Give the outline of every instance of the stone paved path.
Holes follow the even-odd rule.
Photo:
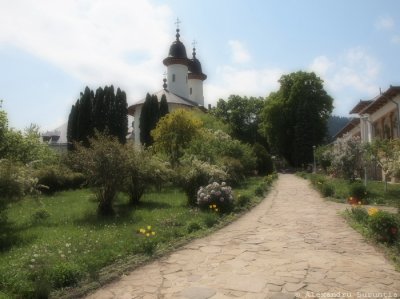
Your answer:
[[[317,193],[309,187],[307,181],[288,174],[281,175],[273,190],[260,205],[234,223],[207,237],[195,241],[166,257],[138,269],[92,294],[87,298],[170,298],[213,299],[236,298],[256,299],[267,298],[308,298],[326,296],[362,298],[387,295],[400,297],[400,273],[375,249],[371,246],[338,215],[340,205],[324,201]]]

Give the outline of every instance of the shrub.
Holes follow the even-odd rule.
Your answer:
[[[215,213],[209,213],[205,215],[204,220],[204,224],[209,228],[213,227],[218,221],[218,215]]]
[[[95,137],[90,139],[90,147],[86,149],[83,145],[76,144],[76,152],[73,158],[76,169],[83,172],[87,179],[89,184],[94,190],[96,198],[99,203],[97,212],[101,215],[108,215],[113,214],[113,202],[118,191],[122,191],[127,173],[127,156],[126,147],[118,142],[117,138],[97,133]]]
[[[323,183],[320,187],[319,189],[323,197],[330,197],[334,195],[335,193],[334,187],[331,184],[327,183]]]
[[[38,170],[36,174],[38,178],[38,183],[45,187],[40,190],[46,194],[52,194],[55,192],[71,189],[76,189],[81,187],[85,183],[85,178],[83,174],[75,172],[73,172],[67,168],[60,165],[50,165],[42,167]]]
[[[366,188],[363,184],[356,182],[352,183],[351,183],[349,187],[349,196],[354,198],[364,203],[366,202],[364,201],[367,196],[367,192]]]
[[[228,211],[232,208],[234,200],[231,186],[227,186],[225,182],[220,183],[214,182],[213,183],[199,189],[197,193],[197,202],[200,207],[204,209],[212,205],[216,205],[220,212],[224,212]]]
[[[250,204],[251,198],[248,194],[239,194],[236,198],[236,205],[240,207],[244,207],[248,206],[249,202]]]
[[[398,240],[399,234],[399,219],[393,214],[380,210],[375,213],[370,217],[369,222],[369,226],[372,231],[376,237],[378,241],[383,242],[392,243]]]
[[[257,187],[254,192],[256,196],[259,196],[260,197],[264,195],[265,191],[265,189],[266,189],[264,184],[262,184],[258,186]]]
[[[258,143],[253,144],[253,152],[256,157],[256,169],[260,175],[270,174],[273,173],[274,169],[272,160],[271,155],[270,155],[265,147]]]
[[[187,229],[188,233],[190,233],[200,230],[201,228],[200,224],[196,222],[192,222],[188,224]]]
[[[367,223],[368,221],[369,216],[367,211],[365,208],[359,207],[352,207],[351,210],[351,214],[355,221],[356,221],[363,224]]]
[[[272,185],[272,184],[274,181],[275,180],[278,178],[278,174],[275,172],[273,172],[273,173],[266,176],[264,180],[265,180],[265,181],[268,186]]]
[[[167,164],[153,156],[149,151],[135,147],[128,147],[127,174],[125,187],[130,198],[130,204],[138,204],[146,189],[153,185],[160,188],[161,184],[168,181],[170,176],[172,176],[171,172]]]
[[[234,158],[228,157],[224,157],[219,160],[218,164],[227,174],[227,181],[232,185],[237,185],[242,181],[245,179],[245,173],[244,168],[240,160]]]
[[[184,161],[184,165],[180,169],[178,177],[178,183],[182,188],[186,194],[189,205],[196,205],[197,201],[197,192],[201,186],[204,186],[208,184],[213,181],[221,181],[226,179],[226,173],[214,165],[194,159],[189,161]]]
[[[54,268],[50,270],[50,278],[54,287],[57,288],[61,288],[76,285],[81,277],[83,276],[83,273],[78,265],[71,263],[64,262],[55,266]]]

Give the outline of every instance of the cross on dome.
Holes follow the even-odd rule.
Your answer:
[[[178,17],[175,23],[177,27],[177,29],[179,29],[179,25],[181,22]]]

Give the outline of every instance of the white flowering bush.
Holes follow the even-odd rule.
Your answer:
[[[363,166],[363,162],[364,148],[359,137],[354,137],[347,139],[338,139],[334,144],[331,151],[331,156],[332,158],[330,170],[333,175],[341,177],[349,180],[353,180],[361,173]]]
[[[220,183],[214,182],[204,187],[200,187],[197,193],[197,204],[202,208],[206,208],[211,207],[215,211],[225,212],[230,210],[233,206],[234,198],[232,188],[224,182]]]

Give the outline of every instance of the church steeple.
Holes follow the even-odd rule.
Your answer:
[[[199,104],[200,105],[204,106],[203,86],[203,82],[207,77],[202,71],[201,63],[196,57],[196,41],[193,41],[192,45],[193,45],[192,59],[190,59],[188,70],[189,71],[188,76],[189,99]]]
[[[164,65],[167,66],[167,77],[168,87],[169,91],[175,94],[184,98],[189,98],[188,81],[188,66],[190,62],[187,57],[185,45],[180,41],[180,32],[179,25],[181,22],[178,18],[175,23],[177,27],[176,30],[176,40],[172,43],[170,47],[168,56],[163,61]]]

